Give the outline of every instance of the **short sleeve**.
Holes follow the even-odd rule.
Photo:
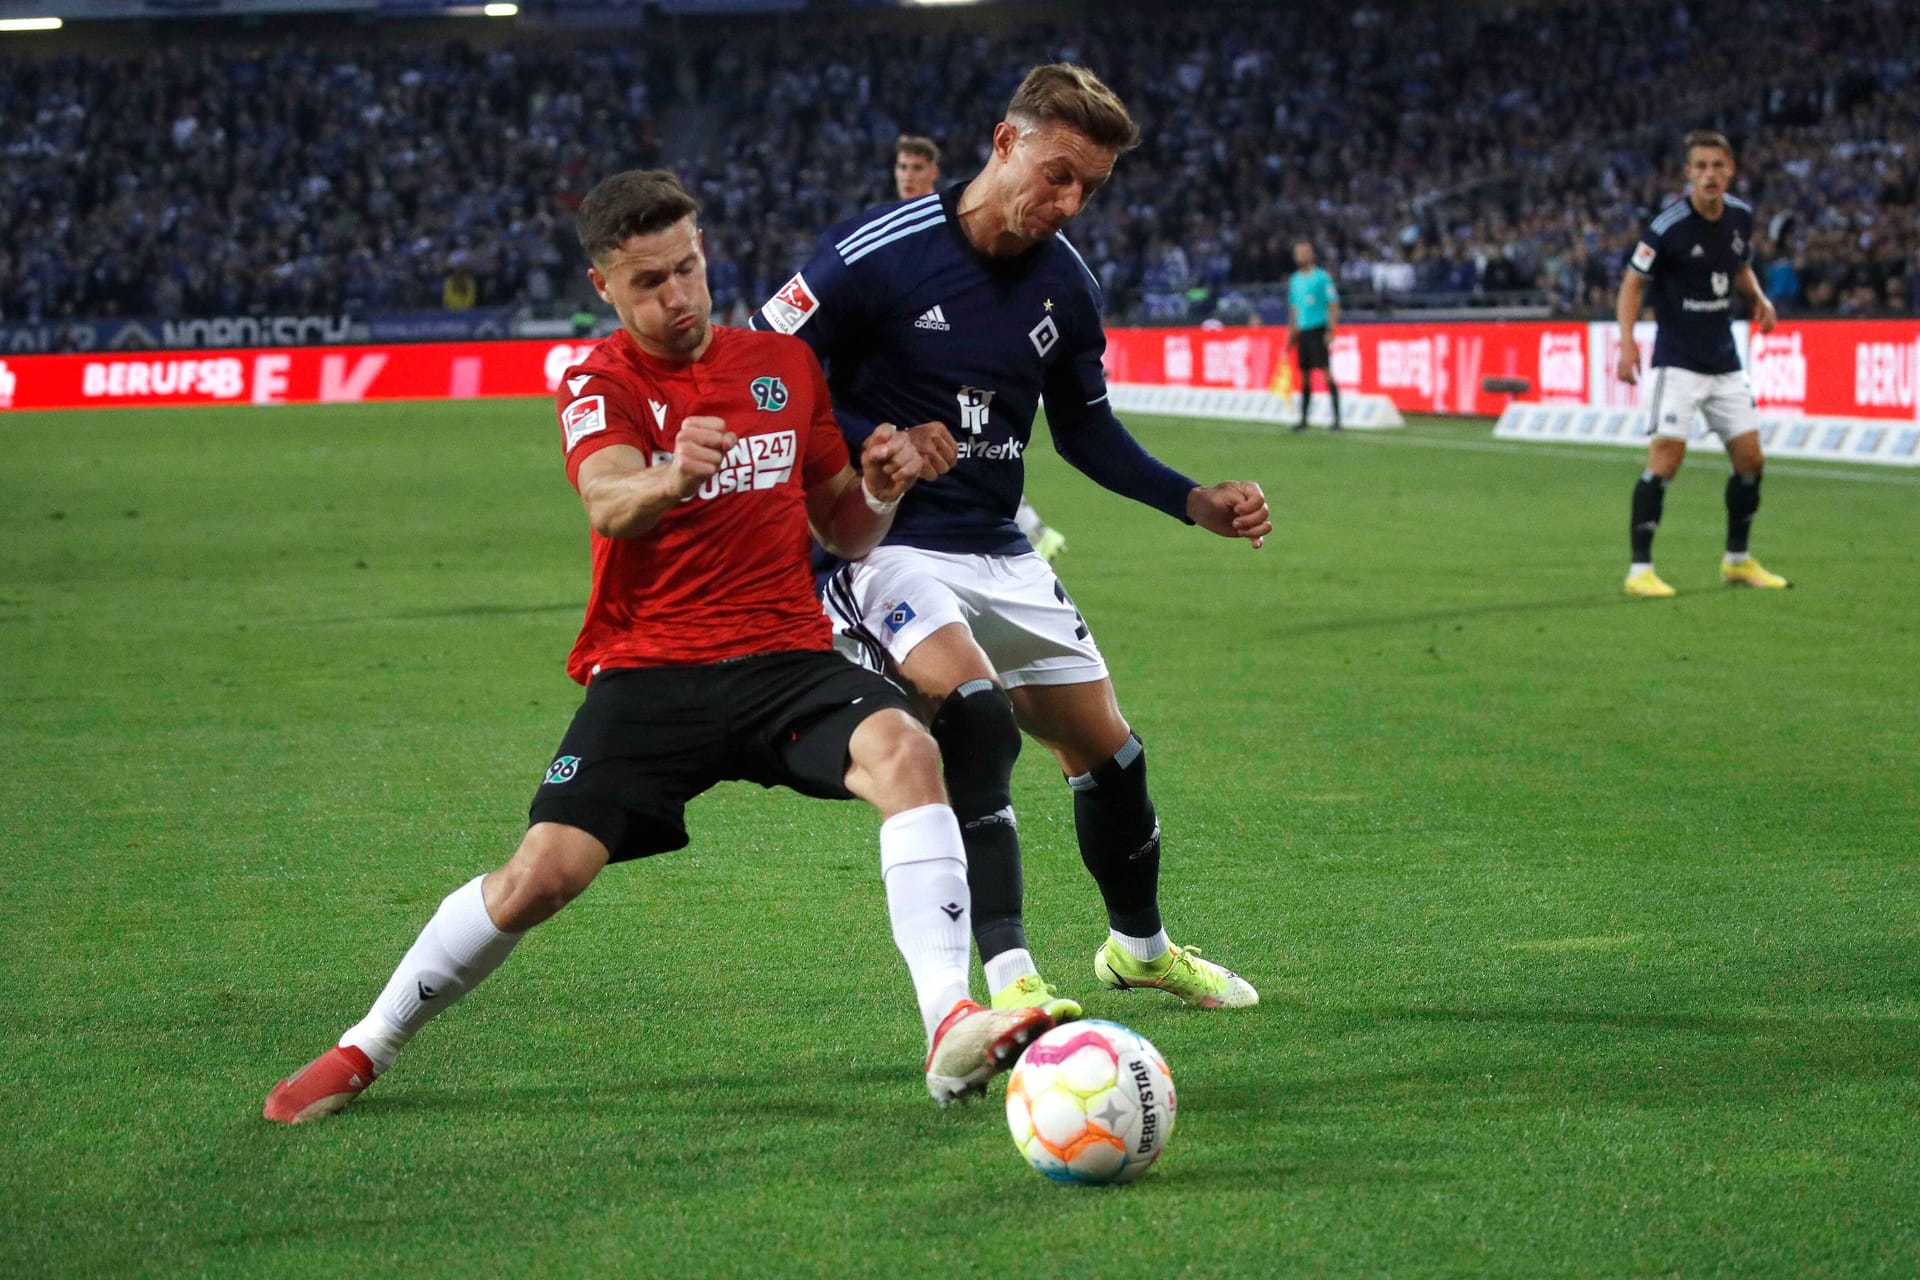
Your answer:
[[[1659,238],[1650,225],[1642,231],[1641,237],[1629,256],[1628,264],[1631,269],[1644,276],[1651,276],[1658,263],[1659,252],[1658,248]]]
[[[586,458],[613,444],[626,444],[648,454],[654,443],[635,411],[635,393],[604,373],[582,374],[571,368],[562,380],[557,395],[557,413],[568,480],[578,488],[577,471]]]
[[[865,313],[865,299],[831,232],[822,238],[810,260],[767,299],[749,321],[753,328],[797,337],[804,341],[821,361],[832,359],[840,335],[857,331]]]
[[[826,377],[819,361],[810,349],[802,352],[812,393],[809,418],[809,432],[802,476],[804,486],[810,489],[837,476],[851,464],[850,454],[833,412]]]

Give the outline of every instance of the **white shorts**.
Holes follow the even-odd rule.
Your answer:
[[[885,673],[885,658],[897,666],[928,636],[953,622],[965,623],[1006,687],[1086,683],[1106,679],[1108,670],[1085,622],[1050,567],[1037,554],[991,555],[944,553],[901,546],[882,546],[860,561],[843,565],[829,580],[823,594],[824,609],[834,625],[836,648],[862,666]]]
[[[1696,412],[1703,418],[1708,428],[1725,443],[1757,429],[1754,396],[1745,371],[1711,374],[1665,366],[1652,369],[1652,384],[1648,394],[1649,415],[1646,435],[1685,441],[1690,437]]]

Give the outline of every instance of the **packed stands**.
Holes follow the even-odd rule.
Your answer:
[[[1136,109],[1147,139],[1070,233],[1106,285],[1113,314],[1156,321],[1268,313],[1295,239],[1314,240],[1355,307],[1510,306],[1605,314],[1638,220],[1679,194],[1678,136],[1689,127],[1721,127],[1742,147],[1739,189],[1768,226],[1755,266],[1786,312],[1907,313],[1920,304],[1920,7],[1868,0],[1731,0],[1475,11],[1435,4],[1341,4],[1304,0],[1289,5],[1112,3],[1126,17],[1087,31],[986,12],[970,24],[946,15],[713,20],[594,40],[530,31],[481,47],[450,38],[208,39],[147,53],[0,57],[0,323],[76,317],[319,314],[477,306],[564,315],[582,293],[569,211],[597,177],[618,168],[674,162],[710,208],[716,301],[736,315],[785,279],[825,225],[889,196],[890,143],[901,132],[927,133],[947,146],[946,178],[972,173],[1000,108],[1027,65],[1060,56],[1095,66]]]

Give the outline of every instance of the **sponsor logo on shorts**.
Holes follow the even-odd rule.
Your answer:
[[[903,601],[894,607],[886,616],[885,625],[890,632],[896,633],[909,623],[914,620],[917,615],[909,604]]]
[[[549,785],[563,784],[574,779],[577,774],[581,758],[573,755],[564,755],[555,759],[546,774],[544,782]]]

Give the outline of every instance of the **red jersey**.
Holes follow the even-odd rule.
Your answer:
[[[811,349],[795,337],[715,326],[711,343],[697,361],[675,364],[647,355],[623,329],[601,342],[585,360],[566,371],[558,392],[559,420],[568,476],[577,488],[580,463],[602,448],[620,443],[638,449],[655,467],[668,464],[680,425],[687,416],[718,416],[738,438],[714,476],[638,538],[607,538],[592,532],[592,587],[583,625],[568,662],[568,673],[582,685],[603,668],[709,663],[748,655],[831,648],[831,631],[814,590],[804,492],[847,468],[850,455],[832,414],[825,377]]]

